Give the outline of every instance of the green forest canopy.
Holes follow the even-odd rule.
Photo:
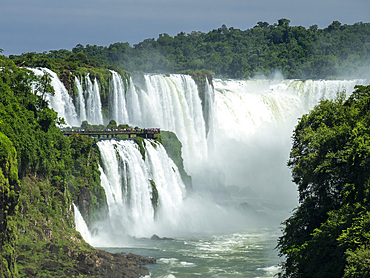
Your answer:
[[[61,59],[70,62],[70,67],[82,63],[118,68],[132,72],[137,71],[145,72],[176,73],[188,70],[194,71],[204,69],[215,73],[217,77],[240,78],[252,77],[257,74],[269,74],[275,70],[279,70],[288,78],[314,79],[321,78],[330,78],[335,76],[356,77],[360,73],[364,73],[364,68],[369,69],[370,59],[370,23],[356,23],[352,25],[346,25],[335,21],[325,29],[319,29],[317,25],[313,25],[308,28],[300,26],[290,26],[290,20],[282,18],[276,23],[259,22],[252,28],[244,30],[236,29],[232,27],[228,28],[224,25],[207,33],[194,31],[188,34],[182,32],[172,37],[167,34],[162,34],[156,39],[147,39],[133,46],[126,43],[114,43],[109,46],[85,45],[78,44],[72,51],[64,50],[57,50],[41,54],[30,53],[9,57],[15,59],[17,64],[24,62],[34,66],[51,66],[47,59]]]
[[[323,100],[308,114],[302,117],[293,134],[293,144],[288,165],[292,170],[293,181],[298,185],[299,197],[299,205],[293,214],[284,224],[283,235],[280,239],[278,247],[281,255],[285,257],[283,268],[285,272],[283,277],[334,277],[370,277],[370,205],[369,201],[370,197],[370,86],[357,86],[355,91],[347,100],[344,93],[339,95],[336,100]]]

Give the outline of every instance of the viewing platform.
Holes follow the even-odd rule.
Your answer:
[[[129,138],[136,137],[140,137],[150,139],[154,139],[156,134],[160,134],[160,129],[158,128],[150,128],[148,129],[107,129],[99,131],[100,130],[87,130],[83,129],[61,130],[61,131],[65,136],[69,136],[75,134],[85,135],[88,136],[100,138],[104,137],[107,138],[114,138],[118,136],[119,135],[125,135]]]

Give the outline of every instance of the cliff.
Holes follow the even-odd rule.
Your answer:
[[[104,209],[106,203],[102,195],[97,167],[98,156],[90,139],[64,137],[57,126],[61,122],[56,112],[49,108],[43,95],[54,92],[45,77],[38,77],[26,70],[16,67],[14,63],[0,56],[0,145],[0,277],[137,277],[148,274],[148,270],[141,265],[148,263],[155,263],[155,259],[148,259],[131,254],[111,254],[94,248],[87,244],[75,229],[74,220],[73,202],[90,198],[89,203],[84,209],[90,212]],[[34,94],[33,90],[36,86],[40,94]],[[95,213],[85,213],[91,216]]]
[[[189,176],[186,172],[184,168],[182,154],[181,155],[182,149],[182,145],[180,141],[178,139],[175,133],[167,131],[161,131],[161,138],[160,140],[166,150],[166,151],[168,155],[174,162],[178,168],[179,171],[182,179],[184,183],[188,188],[192,188],[192,181],[191,176]]]
[[[15,218],[19,235],[17,243],[15,263],[16,263],[19,277],[70,277],[75,276],[98,277],[138,277],[149,274],[148,270],[141,265],[149,263],[155,263],[155,259],[147,259],[139,256],[120,254],[111,254],[105,251],[95,249],[86,243],[81,236],[75,229],[74,222],[74,214],[71,195],[67,189],[53,186],[49,181],[27,176],[21,182],[21,189],[19,193],[19,210]]]

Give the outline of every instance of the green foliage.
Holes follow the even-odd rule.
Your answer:
[[[158,206],[158,199],[159,197],[157,187],[154,181],[152,179],[150,180],[149,180],[151,185],[152,191],[151,201],[152,203],[153,208],[156,210]]]
[[[51,51],[48,53],[28,53],[17,56],[11,54],[10,59],[16,64],[20,66],[35,67],[46,67],[57,73],[57,75],[68,91],[70,95],[76,97],[78,92],[75,83],[75,77],[79,78],[82,82],[82,85],[85,86],[85,77],[89,76],[93,83],[98,82],[104,116],[107,117],[109,106],[108,100],[110,83],[112,79],[112,74],[109,70],[114,70],[120,74],[125,85],[127,88],[130,74],[126,71],[113,64],[101,63],[100,64],[90,58],[83,52],[77,52],[77,53],[62,49],[57,51]],[[38,90],[45,95],[46,90]],[[50,91],[53,88],[50,86],[46,88]],[[43,77],[44,79],[48,77]],[[38,84],[43,84],[39,82]]]
[[[19,190],[18,171],[17,167],[16,152],[11,141],[2,133],[0,133],[0,271],[0,276],[4,275],[11,277],[16,271],[16,260],[15,247],[17,240],[17,231],[15,225],[14,217],[17,211],[17,207]]]
[[[326,28],[320,30],[315,24],[307,28],[300,26],[291,26],[288,19],[282,18],[276,23],[259,22],[252,28],[244,30],[236,29],[232,27],[228,28],[224,25],[207,33],[198,32],[194,31],[188,34],[182,32],[172,37],[167,34],[160,34],[157,39],[147,39],[133,46],[126,43],[114,43],[107,47],[92,45],[83,46],[79,44],[72,50],[73,55],[65,50],[53,51],[46,56],[51,57],[65,57],[80,67],[85,62],[123,69],[133,72],[175,73],[188,70],[195,71],[204,69],[213,72],[219,77],[240,78],[252,77],[261,74],[268,75],[278,68],[287,78],[326,78],[344,74],[353,76],[357,73],[359,68],[367,66],[370,59],[369,55],[370,45],[370,23],[356,23],[352,25],[343,25],[336,20]],[[33,54],[29,55],[35,60],[42,59]]]
[[[70,144],[72,158],[74,162],[74,165],[70,172],[68,182],[69,190],[72,194],[73,198],[73,202],[77,205],[86,222],[89,226],[107,215],[107,203],[105,193],[100,181],[100,173],[99,169],[100,155],[95,139],[77,134],[68,137]]]
[[[348,263],[345,270],[344,278],[350,278],[354,277],[365,278],[370,276],[370,251],[367,246],[362,246],[354,251],[349,251],[346,253],[347,257],[347,261]]]
[[[49,79],[47,76],[38,77],[28,70],[16,67],[13,62],[4,59],[0,59],[0,66],[2,69],[0,72],[0,132],[2,132],[13,142],[18,154],[18,165],[20,178],[29,174],[34,173],[47,177],[60,175],[72,162],[69,158],[69,152],[67,148],[67,142],[55,124],[58,120],[56,112],[47,107],[44,98],[44,93],[52,92],[51,87],[48,83]],[[38,83],[36,87],[43,94],[40,96],[35,94],[32,89],[32,84]]]
[[[141,137],[135,137],[134,139],[139,148],[139,150],[142,156],[143,160],[145,160],[145,139]]]
[[[163,145],[169,157],[173,160],[179,171],[182,179],[185,185],[189,187],[192,187],[192,181],[190,176],[185,172],[183,163],[182,154],[182,145],[180,141],[178,139],[175,133],[161,130],[161,136],[160,141]]]
[[[323,100],[307,115],[303,116],[295,129],[293,136],[293,144],[288,164],[292,170],[293,181],[298,185],[300,205],[291,217],[285,221],[285,227],[278,243],[280,254],[286,256],[283,277],[365,277],[369,270],[370,265],[366,263],[356,263],[354,258],[361,257],[367,258],[368,254],[367,248],[370,238],[370,208],[369,204],[370,164],[370,86],[357,86],[347,101],[342,93],[333,101]]]
[[[71,277],[77,273],[72,267],[78,264],[77,259],[80,253],[85,250],[91,254],[95,251],[84,242],[82,238],[74,228],[74,215],[70,190],[79,193],[83,191],[90,197],[89,210],[92,216],[96,211],[103,211],[106,204],[104,191],[100,185],[100,173],[98,168],[99,156],[94,139],[88,138],[64,137],[56,124],[62,120],[57,118],[57,113],[48,107],[44,98],[46,93],[53,93],[49,76],[38,77],[24,68],[19,68],[10,60],[0,56],[0,222],[0,277],[9,277],[28,276],[27,272],[31,271],[36,277]],[[54,269],[44,267],[49,263],[59,265]],[[94,217],[86,218],[91,222],[96,221]],[[80,195],[74,195],[73,200],[80,198]],[[32,88],[36,88],[39,94],[35,94]]]
[[[115,120],[111,120],[106,127],[108,129],[117,129],[117,124]]]
[[[161,33],[157,39],[147,39],[133,46],[126,43],[114,43],[107,47],[92,45],[78,45],[70,51],[64,49],[51,51],[47,53],[27,53],[17,56],[11,55],[10,58],[18,65],[36,67],[46,67],[56,72],[70,93],[74,94],[74,76],[82,77],[89,73],[92,78],[97,78],[102,96],[103,108],[108,107],[106,102],[109,91],[110,74],[109,69],[117,71],[122,77],[127,88],[130,75],[127,71],[131,72],[162,73],[176,73],[187,72],[199,76],[199,72],[229,78],[247,78],[262,74],[267,75],[279,70],[288,78],[314,79],[321,78],[332,78],[336,76],[359,77],[367,78],[366,73],[370,59],[370,23],[356,23],[352,25],[348,25],[335,21],[325,29],[319,29],[316,24],[306,28],[299,26],[291,26],[288,19],[282,18],[276,23],[259,22],[252,28],[244,30],[236,29],[232,27],[228,28],[224,25],[207,33],[198,32],[194,31],[188,34],[182,32],[173,37]]]
[[[19,273],[22,277],[31,269],[39,277],[71,277],[72,273],[69,272],[73,265],[77,263],[77,257],[70,255],[74,252],[81,252],[81,250],[87,250],[93,252],[92,247],[85,243],[80,235],[74,228],[74,217],[72,203],[72,197],[68,191],[62,191],[52,183],[46,180],[32,177],[27,177],[22,180],[19,202],[19,212],[16,218],[18,237],[17,248],[16,252],[17,258],[17,265]],[[56,262],[54,269],[45,268],[48,262]]]

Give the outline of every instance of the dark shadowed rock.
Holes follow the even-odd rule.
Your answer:
[[[138,265],[153,264],[157,263],[155,258],[148,258],[138,255],[131,253],[129,253],[126,257],[129,261],[133,261],[134,262]]]
[[[152,234],[154,235],[150,238],[153,240],[175,240],[173,238],[169,238],[165,237],[162,238],[155,234]]]
[[[149,272],[147,268],[142,265],[149,264],[155,264],[156,262],[155,258],[146,258],[142,256],[137,255],[130,253],[126,257],[124,253],[119,253],[113,254],[103,250],[96,250],[96,253],[94,254],[87,252],[81,252],[77,257],[78,262],[75,266],[76,271],[80,274],[91,276],[107,277],[112,278],[137,278],[145,275],[149,275]]]

